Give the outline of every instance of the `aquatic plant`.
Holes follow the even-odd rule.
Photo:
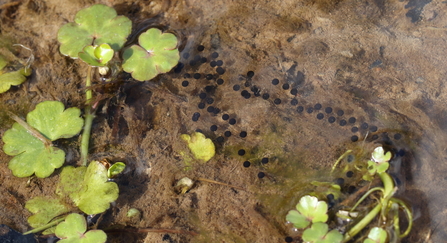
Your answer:
[[[310,223],[326,222],[328,218],[327,211],[328,207],[326,202],[322,201],[318,201],[316,197],[306,195],[302,197],[296,207],[297,210],[292,210],[287,214],[286,219],[287,220],[294,224],[295,227],[300,229],[308,227]]]
[[[139,36],[139,45],[133,45],[125,50],[122,61],[116,53],[121,50],[131,31],[132,23],[127,17],[119,16],[113,8],[101,4],[97,4],[79,11],[76,15],[73,23],[67,23],[59,29],[57,39],[61,43],[59,52],[74,59],[80,59],[88,65],[85,87],[86,106],[84,110],[84,119],[80,118],[81,111],[77,108],[65,108],[61,102],[47,101],[39,103],[34,111],[29,113],[25,122],[13,114],[9,114],[16,122],[10,130],[6,131],[3,137],[5,153],[15,157],[8,163],[15,176],[24,177],[34,174],[38,177],[48,177],[56,168],[60,168],[65,160],[65,152],[51,144],[57,139],[73,137],[82,130],[80,149],[82,167],[67,166],[62,169],[55,197],[36,197],[28,201],[24,207],[34,214],[27,220],[34,229],[26,233],[32,233],[44,230],[44,233],[54,233],[61,238],[61,242],[105,242],[106,238],[105,232],[86,231],[85,217],[77,214],[65,215],[67,213],[79,210],[89,215],[102,213],[110,207],[110,203],[116,200],[119,194],[118,186],[111,179],[124,171],[125,165],[122,161],[111,165],[106,161],[93,161],[88,163],[89,140],[95,111],[100,100],[93,100],[92,81],[93,71],[97,66],[100,75],[105,75],[109,72],[117,73],[123,68],[139,81],[150,80],[160,73],[168,72],[177,64],[180,57],[177,48],[177,37],[170,33],[162,33],[159,29],[151,28]],[[24,81],[24,77],[30,74],[29,65],[8,76],[9,81],[0,82],[0,88],[5,89]],[[205,146],[207,153],[199,152],[193,153],[201,160],[209,160],[214,154],[214,144],[198,139],[199,146]],[[0,58],[0,70],[8,64],[4,58]]]
[[[85,218],[81,215],[73,213],[66,217],[64,221],[57,225],[55,232],[56,236],[62,240],[57,242],[66,243],[101,243],[106,242],[107,236],[102,230],[91,230],[87,231],[87,224]]]
[[[187,144],[190,151],[196,159],[200,161],[201,163],[205,163],[209,161],[215,154],[215,146],[211,139],[205,137],[205,135],[199,132],[195,132],[190,135],[186,134],[181,134],[181,139],[185,141]]]
[[[85,213],[89,215],[102,213],[110,207],[110,203],[118,199],[119,191],[117,184],[108,180],[108,172],[104,165],[97,161],[91,161],[88,167],[81,166],[76,168],[72,166],[67,166],[63,168],[60,175],[60,179],[56,192],[57,198],[45,197],[39,196],[27,201],[25,208],[35,214],[28,218],[29,224],[36,229],[29,232],[33,232],[52,227],[51,220],[56,217],[78,208]],[[69,198],[71,203],[64,199]]]
[[[11,60],[5,56],[0,54],[0,93],[3,93],[9,90],[11,86],[14,86],[22,84],[32,72],[32,70],[30,67],[33,58],[32,54],[27,62],[23,65],[19,65],[19,67],[10,67],[17,70],[12,71],[7,67],[12,65],[12,60]],[[9,56],[14,56],[11,52]],[[27,49],[29,48],[23,47]]]
[[[369,227],[371,222],[375,220],[379,221],[380,227],[374,227],[369,231],[368,238],[363,242],[385,242],[388,237],[388,231],[396,235],[399,239],[407,236],[411,232],[413,216],[411,211],[403,201],[394,197],[394,194],[397,189],[392,178],[387,172],[392,155],[390,151],[386,152],[381,145],[375,148],[371,155],[371,160],[367,161],[368,166],[366,170],[361,168],[358,169],[365,174],[363,178],[373,179],[375,175],[379,177],[383,185],[374,187],[367,191],[348,211],[340,210],[336,211],[336,216],[342,220],[346,218],[348,222],[355,222],[347,225],[347,230],[343,235],[335,229],[328,233],[327,214],[327,204],[323,201],[318,201],[318,198],[312,196],[306,195],[302,197],[296,207],[298,209],[289,211],[285,219],[292,223],[298,229],[305,229],[301,238],[306,242],[347,242],[357,235],[364,229]],[[368,212],[362,212],[363,217],[356,219],[360,213],[356,211],[357,207],[362,203],[373,193],[379,193],[378,204],[371,203],[365,208],[373,208]],[[399,223],[401,221],[399,212],[401,208],[407,217],[408,223],[406,230],[402,234]],[[338,159],[333,168],[334,169],[342,159]],[[342,157],[347,155],[346,152]]]
[[[103,75],[107,74],[110,69],[119,68],[131,73],[132,77],[139,81],[150,80],[160,73],[164,73],[169,71],[177,64],[180,57],[177,48],[177,37],[169,33],[163,33],[158,29],[152,28],[143,33],[139,37],[139,45],[133,45],[124,51],[122,66],[115,53],[121,50],[131,31],[131,22],[126,16],[117,16],[116,11],[112,8],[102,4],[98,4],[79,11],[76,15],[73,23],[68,23],[61,27],[58,33],[58,39],[61,44],[60,49],[61,53],[75,59],[79,58],[89,65],[85,82],[86,92],[85,124],[82,136],[81,147],[81,155],[84,167],[87,165],[88,158],[88,151],[91,128],[94,117],[94,109],[93,94],[90,88],[92,84],[91,78],[92,74],[92,68],[100,66],[99,73]],[[114,65],[107,65],[112,62]],[[111,71],[116,73],[116,70]]]
[[[35,109],[27,114],[26,122],[12,114],[16,121],[11,129],[7,130],[2,138],[4,142],[3,151],[9,155],[14,156],[9,163],[8,167],[12,170],[13,174],[18,177],[26,177],[34,174],[38,177],[42,178],[50,176],[56,168],[61,167],[65,161],[65,152],[57,147],[53,146],[52,142],[59,139],[73,137],[81,131],[83,124],[83,120],[80,116],[80,110],[74,107],[66,109],[62,103],[57,101],[46,101],[38,104]]]
[[[171,33],[162,33],[161,30],[155,28],[151,28],[139,36],[139,45],[133,45],[125,50],[123,54],[123,67],[124,71],[131,73],[133,78],[140,81],[149,80],[155,77],[160,73],[164,73],[169,71],[176,66],[180,57],[177,47],[177,37]]]
[[[132,25],[131,21],[126,16],[117,16],[116,11],[112,8],[102,4],[97,4],[81,10],[75,15],[74,23],[68,23],[61,27],[58,32],[58,40],[61,44],[60,48],[60,52],[65,55],[69,56],[73,58],[78,58],[79,53],[83,51],[85,47],[91,45],[98,46],[102,44],[107,44],[115,51],[120,50],[126,41],[129,34],[130,34]]]

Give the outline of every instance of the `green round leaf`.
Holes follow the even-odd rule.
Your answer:
[[[105,43],[109,44],[113,50],[117,51],[121,49],[131,31],[132,23],[126,16],[117,16],[116,11],[112,8],[102,4],[97,4],[79,11],[75,17],[75,22],[66,24],[59,29],[58,36],[58,40],[61,44],[60,48],[60,52],[65,55],[69,56],[73,58],[77,58],[79,53],[82,51],[85,46],[92,45],[99,45]]]
[[[124,51],[123,56],[123,67],[124,71],[131,73],[132,77],[137,80],[142,81],[149,80],[155,77],[160,73],[165,73],[171,70],[175,66],[176,66],[180,57],[178,49],[176,49],[177,45],[177,38],[174,34],[168,33],[162,33],[158,28],[151,28],[139,36],[139,45],[134,45]]]
[[[27,123],[36,129],[46,137],[53,141],[62,138],[68,138],[72,137],[80,132],[83,126],[83,120],[80,116],[80,110],[75,107],[69,108],[65,110],[63,103],[56,101],[46,101],[39,103],[34,110],[27,114]]]
[[[311,228],[307,229],[303,232],[303,234],[302,238],[304,242],[315,243],[338,243],[342,242],[343,238],[342,234],[336,230],[333,230],[328,233],[328,225],[325,223],[320,222],[312,224]]]
[[[63,165],[65,158],[65,152],[55,147],[50,147],[46,148],[43,142],[33,136],[22,126],[17,123],[14,123],[12,128],[5,132],[3,137],[4,145],[3,149],[6,154],[14,156],[9,163],[8,168],[12,170],[14,176],[21,177],[31,176],[34,172],[37,177],[44,178],[49,176],[53,173],[55,168],[59,168]]]
[[[107,235],[101,230],[91,230],[86,232],[87,228],[87,224],[85,218],[81,215],[73,213],[66,217],[65,221],[57,225],[55,232],[57,237],[61,238],[60,243],[70,243],[74,242],[85,243],[102,243],[107,241]]]
[[[324,223],[318,222],[320,223],[316,223],[312,224],[311,228],[305,230],[302,235],[303,241],[308,242],[319,242],[326,234],[328,230],[328,225],[325,223]]]
[[[110,203],[118,199],[119,189],[116,183],[112,182],[108,182],[107,170],[102,164],[97,161],[92,161],[87,168],[83,177],[83,181],[80,185],[75,185],[65,178],[61,179],[61,183],[64,183],[63,187],[71,191],[70,196],[74,203],[86,214],[96,214],[104,212],[110,207]],[[73,187],[80,190],[69,189]],[[71,177],[68,173],[64,173],[64,176],[69,175]]]
[[[296,228],[301,229],[306,228],[310,223],[305,216],[304,216],[297,211],[295,210],[290,210],[286,216],[286,220],[292,223]]]
[[[385,153],[384,148],[380,146],[375,148],[372,154],[372,160],[378,163],[382,163],[390,161],[392,155],[389,151]]]
[[[326,222],[328,218],[327,211],[328,207],[326,202],[322,201],[317,201],[319,200],[315,197],[306,195],[307,196],[302,197],[296,207],[298,211],[299,212],[304,216],[314,223],[317,222]]]
[[[212,141],[211,139],[205,137],[205,135],[199,132],[195,132],[190,135],[186,134],[182,134],[181,137],[187,144],[191,152],[194,156],[196,159],[200,160],[204,163],[208,162],[215,154],[215,146]]]

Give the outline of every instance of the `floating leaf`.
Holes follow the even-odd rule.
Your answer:
[[[343,238],[342,234],[336,230],[331,230],[333,231],[328,232],[328,226],[326,223],[318,222],[313,224],[312,224],[311,228],[307,229],[303,232],[303,234],[302,238],[304,242],[315,243],[338,243],[342,242]]]
[[[319,222],[326,222],[328,218],[327,211],[328,207],[326,202],[322,201],[317,201],[319,200],[315,197],[307,195],[302,197],[296,207],[297,210],[290,210],[286,217],[286,220],[294,224],[295,228],[304,228],[308,226],[310,222],[314,223]]]
[[[389,163],[387,162],[377,163],[372,161],[368,161],[368,168],[367,166],[368,173],[363,175],[363,177],[362,177],[364,180],[371,181],[376,173],[382,173],[388,170],[389,166]]]
[[[83,50],[84,51],[79,53],[79,56],[83,61],[92,66],[98,67],[102,67],[106,65],[113,57],[114,53],[114,50],[107,44],[102,44],[98,46],[87,45]]]
[[[28,124],[35,128],[45,136],[52,141],[62,138],[68,138],[72,137],[80,132],[83,126],[83,120],[80,116],[80,111],[78,108],[74,107],[66,109],[62,103],[58,101],[45,101],[40,103],[36,106],[35,110],[31,111],[27,116],[27,120]]]
[[[27,201],[25,205],[25,208],[34,214],[28,218],[28,222],[33,228],[37,228],[43,226],[47,224],[56,217],[70,211],[70,207],[62,203],[60,199],[55,199],[43,197],[36,197]]]
[[[55,232],[56,236],[60,238],[59,243],[102,243],[107,241],[107,235],[101,230],[91,230],[87,231],[87,224],[85,218],[81,215],[73,213],[66,217],[65,221],[57,225]]]
[[[118,198],[119,190],[117,184],[113,182],[108,182],[107,170],[102,164],[97,161],[92,161],[87,168],[81,167],[76,168],[69,166],[65,167],[61,173],[61,190],[69,195],[73,202],[81,210],[87,214],[96,214],[104,212],[110,207],[110,203],[114,201]]]
[[[3,151],[7,154],[15,157],[10,161],[8,166],[16,177],[25,177],[30,176],[34,173],[38,177],[42,178],[50,176],[55,169],[63,165],[65,158],[65,152],[53,146],[46,146],[42,141],[35,137],[20,124],[14,123],[12,128],[6,131],[3,137],[4,144]],[[83,120],[80,116],[80,110],[77,108],[70,108],[64,111],[64,106],[61,102],[53,101],[46,101],[38,104],[34,110],[27,114],[28,125],[34,128],[44,136],[52,141],[61,138],[66,138],[71,137],[79,133],[83,125]]]
[[[105,43],[109,45],[113,50],[117,51],[121,49],[131,31],[132,23],[126,16],[117,16],[116,11],[112,8],[102,4],[98,4],[81,10],[76,14],[74,22],[66,24],[59,29],[58,34],[58,40],[61,44],[60,48],[60,52],[65,55],[69,56],[73,58],[77,58],[79,53],[88,45],[99,45]]]
[[[27,76],[31,75],[31,69],[26,67],[24,67],[16,71],[8,72],[6,70],[2,70],[7,66],[8,62],[4,56],[0,55],[0,93],[3,93],[9,90],[12,85],[18,85],[24,82],[25,81]]]
[[[194,156],[196,159],[200,160],[204,163],[205,163],[211,159],[215,154],[215,146],[212,141],[211,139],[205,137],[205,135],[199,132],[195,132],[190,135],[186,134],[182,134],[181,137],[184,141],[186,141],[191,152]]]
[[[168,33],[162,33],[162,31],[156,28],[151,28],[139,36],[139,45],[134,45],[124,51],[123,56],[124,61],[122,66],[125,71],[130,73],[134,79],[141,81],[149,80],[155,77],[160,73],[165,73],[171,70],[175,66],[176,66],[180,57],[177,47],[177,38],[174,34]]]
[[[390,161],[391,157],[392,157],[392,153],[389,151],[385,153],[384,148],[380,146],[375,148],[372,154],[372,160],[379,164],[382,163]]]

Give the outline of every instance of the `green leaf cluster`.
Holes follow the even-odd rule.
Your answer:
[[[83,51],[86,46],[98,46],[102,44],[107,44],[115,51],[120,50],[126,41],[129,34],[130,34],[132,25],[131,21],[126,16],[117,16],[116,11],[112,8],[102,4],[97,4],[81,10],[76,15],[73,23],[68,23],[61,27],[58,32],[58,40],[61,44],[60,48],[60,52],[65,55],[69,56],[73,58],[78,58],[79,53]]]
[[[367,167],[368,173],[363,175],[363,179],[366,180],[371,181],[376,173],[382,173],[387,171],[389,167],[389,162],[392,156],[391,152],[385,152],[382,146],[380,146],[375,148],[372,154],[372,159],[367,162],[368,166]]]
[[[91,66],[104,67],[113,57],[115,52],[120,50],[126,41],[131,31],[131,22],[126,16],[118,16],[114,9],[105,5],[97,4],[79,11],[76,15],[73,23],[68,23],[61,27],[58,33],[58,39],[61,44],[60,48],[60,52],[65,55],[75,58],[79,58]],[[139,36],[138,41],[138,45],[133,45],[124,50],[122,68],[127,72],[131,73],[132,77],[139,81],[143,81],[152,79],[161,73],[166,73],[176,66],[180,58],[177,47],[178,43],[177,37],[171,33],[162,33],[161,29],[151,28]]]
[[[8,155],[14,156],[9,163],[8,167],[12,170],[13,174],[18,177],[26,177],[34,174],[38,177],[43,178],[50,176],[56,168],[61,167],[65,160],[65,152],[51,145],[49,146],[35,136],[23,126],[18,123],[14,123],[12,128],[6,131],[2,139],[4,143],[3,150]],[[43,136],[51,141],[54,141],[61,138],[69,138],[74,136],[81,131],[83,124],[83,120],[80,116],[80,110],[74,107],[66,109],[62,103],[57,101],[45,101],[38,104],[34,110],[28,113],[26,121],[29,125]]]
[[[85,219],[81,214],[72,213],[66,217],[65,221],[57,225],[55,232],[56,236],[60,238],[60,243],[104,243],[107,239],[107,235],[101,230],[91,230],[87,231],[87,224]]]
[[[108,181],[107,170],[102,164],[97,161],[92,161],[88,167],[81,167],[75,168],[71,166],[64,167],[60,175],[60,179],[56,193],[59,197],[55,198],[41,197],[36,197],[28,201],[25,206],[33,215],[28,218],[28,221],[32,227],[37,228],[45,225],[57,216],[72,211],[73,207],[66,199],[69,198],[74,205],[87,214],[98,214],[104,212],[110,207],[110,203],[118,199],[119,189],[116,183]]]

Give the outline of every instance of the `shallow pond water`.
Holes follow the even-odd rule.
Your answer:
[[[67,106],[82,106],[84,65],[64,57],[58,52],[57,29],[72,18],[78,10],[95,3],[107,4],[133,20],[135,34],[151,26],[162,26],[181,37],[181,66],[151,82],[140,83],[125,76],[121,86],[98,89],[98,93],[111,94],[99,109],[93,130],[91,159],[125,160],[129,167],[128,171],[117,179],[120,189],[120,197],[99,226],[107,230],[111,242],[126,238],[141,242],[282,242],[294,233],[285,222],[285,215],[310,188],[309,183],[315,180],[333,180],[341,176],[347,185],[355,180],[345,175],[329,176],[330,167],[348,148],[357,151],[367,150],[378,144],[389,146],[401,157],[401,167],[396,176],[401,182],[400,196],[412,206],[415,217],[413,233],[402,242],[442,242],[447,236],[443,230],[447,225],[445,191],[447,165],[445,148],[447,124],[445,74],[447,3],[426,1],[321,1],[317,0],[289,1],[156,1],[136,3],[129,1],[73,1],[63,6],[57,1],[30,0],[23,3],[4,2],[0,11],[2,35],[9,36],[35,51],[34,73],[28,82],[0,96],[2,110],[14,111],[23,116],[39,102],[45,100],[60,100]],[[58,174],[46,179],[15,178],[7,168],[8,156],[0,153],[1,200],[0,222],[23,232],[30,229],[25,220],[30,214],[23,208],[24,202],[35,196],[53,193]],[[211,161],[184,172],[181,152],[184,147],[179,135],[199,130],[216,143],[218,153]],[[199,181],[186,195],[177,195],[171,186],[183,176],[209,179],[244,188],[244,190]],[[130,207],[142,210],[142,219],[128,219],[124,216]],[[75,149],[67,150],[67,164],[76,164],[80,156]],[[2,112],[1,135],[13,124]],[[161,231],[135,233],[124,226],[142,229],[166,229]],[[67,148],[75,139],[59,145]]]

